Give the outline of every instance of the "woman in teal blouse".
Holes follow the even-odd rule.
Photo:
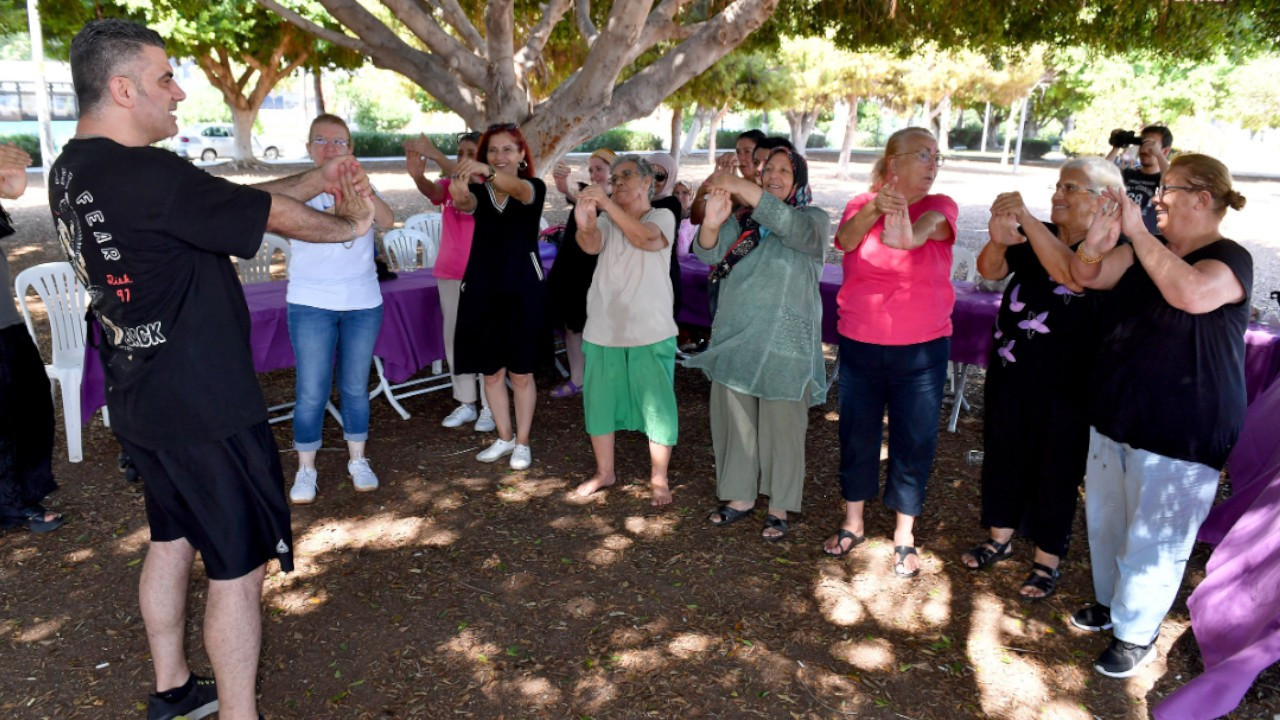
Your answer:
[[[711,525],[725,526],[750,515],[760,494],[770,499],[762,537],[770,542],[782,539],[788,531],[787,512],[800,512],[804,473],[804,450],[809,406],[823,403],[827,391],[821,343],[821,304],[819,282],[830,223],[826,211],[810,205],[807,164],[801,156],[785,148],[776,148],[768,155],[759,184],[717,171],[710,179],[705,218],[693,249],[698,258],[714,266],[710,279],[719,285],[719,308],[714,320],[710,347],[685,365],[702,369],[712,381],[710,411],[720,507],[707,516]],[[742,205],[734,213],[732,196]]]

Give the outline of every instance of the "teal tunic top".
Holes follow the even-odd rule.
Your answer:
[[[821,338],[822,307],[819,286],[829,227],[829,216],[824,210],[811,206],[796,209],[765,192],[752,215],[766,233],[759,244],[720,281],[718,308],[708,349],[685,363],[687,367],[700,368],[710,379],[740,393],[769,400],[804,401],[810,406],[824,403],[827,389]],[[696,239],[693,244],[694,255],[712,265],[719,263],[742,231],[736,219],[732,216],[721,226],[715,247],[705,250]]]

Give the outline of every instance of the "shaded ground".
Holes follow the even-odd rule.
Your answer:
[[[1092,599],[1082,515],[1059,593],[1041,604],[1020,603],[1015,590],[1027,570],[1031,548],[1019,541],[1016,559],[979,574],[961,567],[957,555],[978,539],[978,467],[965,463],[966,452],[981,447],[981,376],[968,391],[976,412],[962,416],[958,435],[943,432],[926,511],[917,526],[925,573],[915,581],[898,581],[890,571],[892,519],[879,504],[868,507],[868,542],[843,560],[822,557],[819,544],[839,520],[837,410],[834,399],[810,414],[805,512],[782,544],[763,543],[758,518],[717,530],[703,520],[715,501],[707,411],[708,384],[699,373],[677,371],[682,436],[671,466],[675,505],[657,512],[647,502],[645,445],[638,436],[619,437],[620,485],[584,503],[567,494],[593,470],[579,402],[539,398],[530,471],[517,473],[473,461],[489,437],[437,426],[452,402],[440,392],[406,401],[413,418],[402,422],[381,399],[374,401],[370,455],[384,485],[376,494],[356,495],[345,478],[340,431],[327,423],[317,503],[293,512],[298,570],[268,577],[261,682],[264,710],[270,718],[752,718],[1144,718],[1153,705],[1200,670],[1182,596],[1164,625],[1158,661],[1127,682],[1101,678],[1088,668],[1106,641],[1071,629],[1066,616]],[[116,443],[97,418],[85,431],[85,463],[68,465],[61,440],[54,460],[62,487],[50,505],[71,517],[66,528],[45,537],[16,532],[0,535],[0,603],[6,673],[0,673],[0,717],[24,718],[138,718],[152,678],[135,591],[147,537],[141,494],[115,471]],[[14,270],[57,257],[46,210],[29,195],[15,213],[22,232],[9,249]],[[1262,675],[1234,718],[1267,719],[1280,710],[1280,669]],[[403,218],[421,205],[389,166],[374,178]],[[203,604],[198,571],[189,642],[196,668],[208,670],[198,631]],[[293,374],[285,370],[262,376],[269,402],[291,399]],[[1193,559],[1186,591],[1201,577],[1206,556],[1202,547]],[[274,427],[281,448],[291,446],[288,423]],[[827,206],[847,193],[819,194]]]

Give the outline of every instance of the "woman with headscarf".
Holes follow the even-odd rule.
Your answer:
[[[711,524],[723,527],[750,515],[760,494],[770,498],[762,536],[768,542],[780,541],[789,530],[788,514],[801,511],[808,408],[826,400],[826,378],[821,342],[821,304],[819,284],[829,224],[828,213],[812,205],[805,158],[785,148],[775,148],[764,162],[760,185],[728,173],[712,174],[704,219],[693,252],[712,267],[711,282],[719,286],[720,301],[708,350],[686,362],[687,366],[702,369],[712,382],[710,412],[720,506],[707,516]],[[745,203],[734,213],[731,196],[740,197]]]
[[[570,374],[569,378],[551,390],[551,397],[559,399],[573,397],[581,393],[584,380],[585,359],[582,347],[584,329],[587,317],[587,295],[597,263],[597,257],[583,252],[576,241],[577,223],[572,210],[569,214],[553,266],[549,272],[547,281],[552,327],[562,329]],[[572,208],[580,191],[595,184],[609,191],[610,168],[616,157],[615,152],[607,148],[600,148],[593,152],[588,160],[588,183],[573,183],[569,181],[571,170],[563,161],[558,163],[553,174],[556,187],[565,197]]]
[[[651,203],[654,208],[665,209],[672,213],[676,225],[678,226],[683,212],[683,207],[680,200],[673,193],[678,182],[678,162],[669,154],[660,152],[649,155],[647,161],[654,169],[654,188]],[[678,316],[681,303],[681,276],[677,253],[671,252],[669,272],[673,290],[673,319]]]

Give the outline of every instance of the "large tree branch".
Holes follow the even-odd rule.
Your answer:
[[[585,59],[581,73],[573,81],[575,95],[594,103],[608,102],[618,75],[644,48],[639,47],[638,43],[646,18],[648,3],[633,2],[614,2],[604,29]]]
[[[532,112],[531,103],[523,73],[518,78],[515,66],[513,0],[490,0],[485,9],[486,38],[488,49],[488,79],[484,86],[487,92],[486,102],[489,119],[500,122],[521,122]]]
[[[430,50],[448,62],[466,82],[476,86],[483,82],[485,67],[483,60],[470,51],[458,40],[443,29],[435,19],[412,0],[381,0],[384,5],[411,31],[427,45]]]
[[[430,0],[431,5],[439,9],[444,20],[458,33],[462,42],[466,44],[472,52],[483,53],[485,46],[484,39],[456,0]]]
[[[515,61],[523,70],[526,77],[534,73],[541,64],[542,54],[554,28],[568,10],[571,0],[551,0],[541,6],[542,17],[529,35],[524,46],[515,54]]]
[[[575,17],[579,34],[583,37],[587,44],[588,49],[594,47],[599,35],[598,30],[591,19],[591,4],[590,0],[576,0],[576,8]]]

